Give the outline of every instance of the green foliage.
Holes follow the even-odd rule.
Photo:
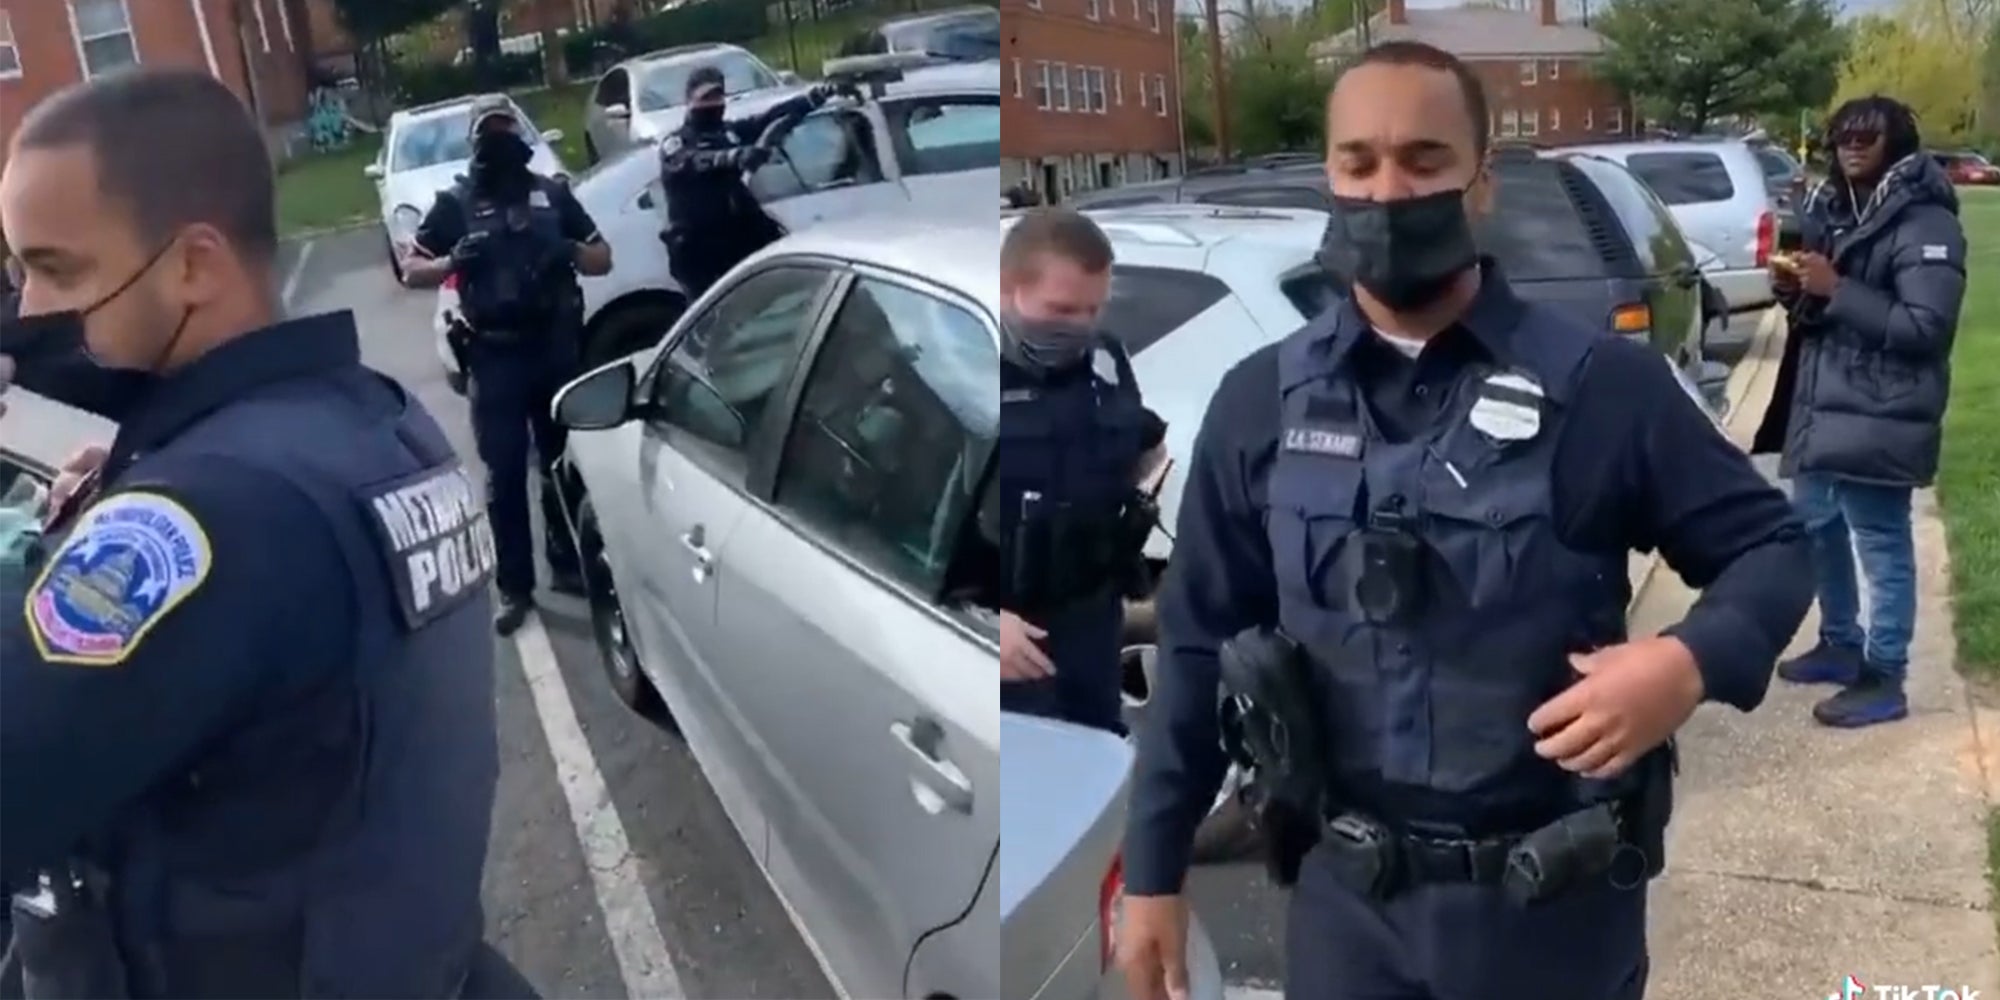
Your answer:
[[[1979,64],[1982,33],[1963,21],[1963,14],[1929,0],[1903,0],[1886,14],[1863,18],[1854,25],[1852,46],[1842,65],[1835,101],[1877,93],[1892,96],[1911,106],[1918,115],[1927,145],[1953,147],[1975,143],[1980,135],[1980,75],[1966,72],[1966,67]]]
[[[606,24],[592,30],[570,34],[564,41],[564,57],[571,72],[580,76],[592,74],[624,57],[658,49],[700,42],[752,43],[774,28],[764,0],[706,0],[700,3],[690,3],[648,16],[634,18],[626,24]]]
[[[1697,131],[1726,116],[1784,115],[1824,105],[1836,90],[1837,70],[1847,49],[1846,33],[1836,24],[1834,0],[1612,0],[1591,23],[1609,42],[1609,50],[1596,72],[1635,96],[1643,113],[1686,131]]]
[[[1351,26],[1352,0],[1321,0],[1317,7],[1294,13],[1260,13],[1253,4],[1247,11],[1224,14],[1224,87],[1228,99],[1231,155],[1252,156],[1273,152],[1317,149],[1324,129],[1323,110],[1330,74],[1317,64],[1311,47]],[[1213,81],[1207,34],[1197,26],[1183,21],[1181,30],[1182,60],[1182,103],[1186,141],[1192,149],[1213,148],[1216,142]]]
[[[1982,62],[1982,83],[1980,103],[1980,127],[1993,145],[1988,151],[2000,156],[2000,13],[1989,14],[1989,23],[1984,39]]]
[[[364,43],[378,41],[435,19],[455,6],[454,0],[332,0],[332,7],[343,28],[356,40]]]
[[[517,54],[504,52],[492,57],[487,65],[482,66],[473,61],[398,64],[395,69],[396,90],[403,104],[412,105],[435,102],[487,90],[507,90],[538,86],[542,83],[543,67],[540,55],[531,53]]]

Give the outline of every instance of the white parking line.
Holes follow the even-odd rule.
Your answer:
[[[306,265],[318,241],[309,239],[300,246],[299,252],[285,281],[281,295],[281,302],[288,310],[291,306],[299,283],[306,270]]]
[[[546,737],[605,923],[605,927],[630,998],[677,1000],[686,996],[647,894],[645,875],[630,846],[629,838],[579,721],[558,662],[539,615],[532,615],[512,637]]]

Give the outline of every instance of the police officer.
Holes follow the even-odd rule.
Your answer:
[[[516,988],[484,978],[480,889],[498,772],[487,580],[494,564],[492,536],[471,480],[425,407],[397,384],[363,367],[353,317],[343,312],[284,322],[274,291],[274,185],[261,130],[230,91],[206,72],[141,70],[93,79],[44,99],[20,124],[0,186],[0,220],[26,266],[23,313],[57,325],[92,363],[131,374],[138,388],[101,463],[50,519],[29,585],[0,596],[0,849],[0,880],[11,892],[13,970],[32,997],[488,996]]]
[[[687,105],[683,124],[661,146],[662,180],[666,198],[667,223],[662,238],[668,248],[670,269],[690,303],[742,261],[783,235],[782,228],[761,206],[745,182],[745,177],[772,157],[772,138],[759,142],[776,126],[788,127],[824,103],[837,89],[823,82],[748,119],[727,121],[725,77],[717,67],[704,65],[690,72],[686,86]]]
[[[481,460],[487,468],[487,504],[498,548],[496,631],[506,636],[518,629],[533,606],[535,579],[532,522],[527,489],[531,446],[538,460],[547,557],[555,591],[581,592],[579,558],[561,517],[553,465],[563,452],[565,433],[550,414],[552,395],[576,371],[581,355],[582,298],[576,275],[604,275],[612,268],[612,250],[566,184],[530,171],[531,148],[509,99],[489,94],[474,101],[470,118],[473,152],[469,173],[439,195],[418,229],[404,275],[413,287],[434,287],[455,272],[465,326],[454,346],[469,377],[473,429]]]
[[[1141,549],[1152,524],[1135,522],[1141,482],[1155,473],[1163,453],[1164,423],[1145,407],[1123,347],[1096,327],[1110,290],[1112,249],[1103,232],[1087,217],[1064,208],[1029,211],[1008,233],[1000,251],[1003,337],[999,482],[1003,574],[1001,638],[1002,704],[1005,710],[1054,717],[1122,734],[1119,660],[1123,595],[1136,589]]]
[[[1224,376],[1198,434],[1160,605],[1163,662],[1139,751],[1126,848],[1121,960],[1136,997],[1152,1000],[1185,985],[1183,880],[1189,841],[1225,770],[1217,708],[1218,676],[1251,702],[1242,742],[1257,748],[1271,812],[1301,822],[1273,837],[1275,871],[1294,880],[1287,924],[1286,995],[1317,1000],[1637,1000],[1647,979],[1645,880],[1660,868],[1675,731],[1703,700],[1754,709],[1810,601],[1809,551],[1781,493],[1766,483],[1645,343],[1607,337],[1516,295],[1494,261],[1477,257],[1469,222],[1494,196],[1485,165],[1487,104],[1479,79],[1447,52],[1400,41],[1369,49],[1339,78],[1328,100],[1327,170],[1334,204],[1321,260],[1351,296],[1281,343],[1255,352]],[[1703,595],[1686,618],[1653,638],[1626,635],[1628,552],[1653,549]]]

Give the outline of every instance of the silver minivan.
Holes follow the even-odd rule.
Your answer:
[[[1760,162],[1747,144],[1738,140],[1647,142],[1579,146],[1569,150],[1619,162],[1646,183],[1667,207],[1698,257],[1705,278],[1725,298],[1732,313],[1768,307],[1775,301],[1767,270],[1769,254],[1778,247],[1778,215]]]

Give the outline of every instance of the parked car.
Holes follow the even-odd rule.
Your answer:
[[[998,234],[990,222],[856,219],[798,232],[753,256],[697,301],[659,343],[583,376],[557,395],[555,414],[571,430],[564,476],[596,640],[613,690],[630,706],[664,713],[678,727],[745,841],[823,959],[842,996],[1025,996],[1075,961],[1069,948],[1046,955],[1047,968],[1004,965],[992,942],[1015,932],[1088,943],[1094,953],[1112,865],[1127,759],[1114,738],[1009,721],[1007,782],[999,765],[1003,726],[995,690],[998,616],[974,601],[1000,556],[980,517],[993,501],[998,418]],[[1046,741],[1055,764],[1027,802],[1006,791]]]
[[[1762,168],[1777,218],[1778,248],[1788,250],[1800,247],[1800,235],[1797,211],[1804,203],[1809,187],[1809,180],[1805,167],[1783,148],[1769,143],[1753,143],[1749,145]]]
[[[787,231],[797,232],[834,219],[910,212],[930,218],[975,217],[991,220],[990,198],[999,186],[1000,132],[998,63],[921,66],[921,60],[892,57],[858,57],[833,68],[872,82],[863,99],[836,99],[798,124],[785,138],[773,159],[749,177],[749,188]],[[662,233],[665,207],[657,158],[650,147],[630,147],[579,176],[572,188],[614,249],[614,268],[609,275],[584,279],[586,363],[622,357],[655,340],[688,304],[670,275]],[[454,387],[463,387],[444,335],[457,311],[457,291],[449,284],[439,292],[433,328],[439,359]],[[906,73],[898,65],[918,65]]]
[[[600,78],[589,97],[584,116],[584,147],[590,164],[632,146],[650,146],[680,127],[685,114],[687,80],[694,69],[711,65],[723,73],[725,91],[735,112],[740,99],[751,95],[792,97],[804,86],[796,74],[772,68],[754,54],[738,46],[722,43],[695,43],[644,54],[615,65]]]
[[[467,170],[471,157],[469,109],[473,98],[469,96],[393,112],[385,128],[381,150],[364,171],[377,187],[386,250],[392,272],[399,283],[403,280],[401,257],[408,250],[420,223],[435,201],[437,193],[452,186]],[[537,131],[528,115],[516,104],[514,109],[523,134],[529,137],[534,151],[529,169],[548,176],[567,176],[568,171],[553,147],[565,137],[561,130]]]
[[[1703,250],[1702,269],[1708,281],[1720,292],[1732,313],[1765,308],[1776,302],[1768,272],[1769,255],[1778,247],[1778,215],[1763,167],[1748,145],[1737,139],[1590,145],[1571,149],[1622,164],[1643,181],[1669,210],[1688,240]]]
[[[1973,151],[1952,151],[1932,154],[1938,163],[1942,167],[1953,184],[1962,185],[2000,185],[2000,169],[1981,154]]]
[[[989,6],[971,6],[893,18],[847,40],[839,51],[842,56],[894,53],[915,53],[959,61],[981,61],[998,59],[1000,47],[1000,17],[997,8]]]

